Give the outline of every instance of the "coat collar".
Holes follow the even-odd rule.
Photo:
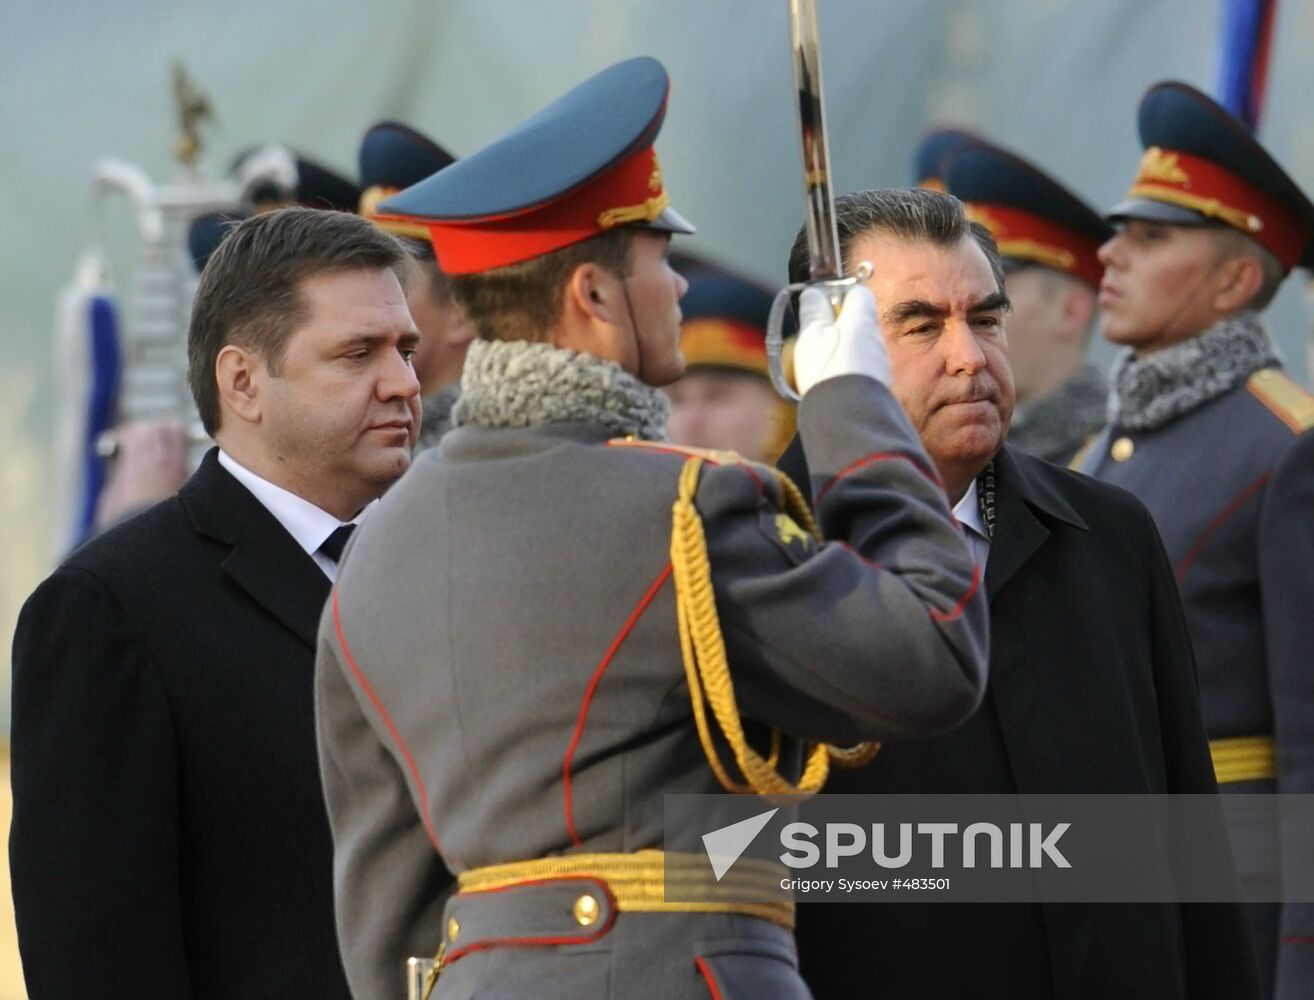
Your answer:
[[[997,483],[997,511],[995,536],[992,540],[986,575],[987,594],[991,600],[1050,536],[1050,523],[1058,521],[1080,530],[1088,530],[1088,525],[1041,472],[1044,467],[1041,461],[1004,446],[994,459]]]
[[[1058,521],[1080,530],[1088,530],[1088,525],[1053,485],[1050,476],[1043,474],[1047,466],[1038,459],[1004,446],[995,457],[996,499],[996,528],[991,543],[986,575],[987,596],[991,600],[1050,536],[1047,522]],[[811,503],[810,480],[800,438],[797,434],[777,463],[777,467],[801,484]]]
[[[197,471],[181,489],[178,496],[198,533],[232,549],[220,564],[224,573],[252,599],[302,639],[311,649],[315,646],[320,616],[331,589],[327,577],[275,518],[244,486],[219,464],[217,447],[207,453]]]

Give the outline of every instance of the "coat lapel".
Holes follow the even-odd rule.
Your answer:
[[[1049,536],[1049,530],[1023,500],[1016,483],[1001,467],[1004,463],[997,460],[997,510],[995,535],[991,542],[985,580],[988,598],[992,603],[1001,589],[1035,553]]]
[[[269,511],[217,462],[218,449],[212,449],[179,494],[198,533],[230,547],[228,555],[221,562],[222,569],[250,598],[314,649],[321,612],[330,592],[330,583],[322,571]]]
[[[986,574],[987,595],[991,603],[1005,585],[1040,548],[1050,536],[1050,529],[1039,514],[1065,522],[1084,531],[1088,526],[1063,498],[1030,472],[1027,464],[1039,461],[1014,452],[1006,446],[996,455],[997,509],[995,536],[992,540]]]

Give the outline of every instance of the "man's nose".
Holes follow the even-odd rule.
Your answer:
[[[948,323],[941,337],[941,344],[944,355],[946,371],[950,374],[974,374],[985,367],[986,357],[969,322],[964,320],[955,320]]]
[[[384,401],[398,398],[409,399],[418,395],[420,391],[420,384],[413,367],[400,352],[391,353],[383,363],[385,367],[377,382],[377,393],[380,399]]]
[[[1120,260],[1123,237],[1122,233],[1117,233],[1100,246],[1097,252],[1097,259],[1106,268],[1115,266],[1115,261]]]
[[[677,295],[677,300],[682,299],[689,288],[689,281],[681,274],[673,269],[672,272],[675,275]]]

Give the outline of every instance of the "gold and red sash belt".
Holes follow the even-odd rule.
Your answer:
[[[1268,736],[1220,738],[1210,741],[1209,747],[1218,785],[1258,780],[1271,780],[1277,777],[1276,750],[1273,738]]]
[[[468,870],[457,876],[458,890],[461,894],[495,891],[557,879],[588,878],[602,883],[611,892],[617,912],[735,914],[763,919],[792,930],[794,925],[793,897],[779,886],[787,871],[776,863],[741,857],[719,882],[712,878],[704,855],[647,850],[630,853],[581,853],[495,865]],[[576,918],[583,925],[591,910],[586,907],[576,912]]]
[[[704,855],[646,850],[632,853],[580,853],[469,869],[457,877],[458,892],[448,902],[445,932],[434,959],[410,958],[406,968],[408,1000],[427,1000],[444,968],[472,951],[505,945],[563,945],[591,943],[608,933],[618,913],[734,914],[762,919],[792,931],[794,924],[793,895],[780,887],[789,872],[779,864],[741,857],[718,881],[713,878]],[[482,924],[474,907],[495,902],[510,907],[508,920],[491,927],[467,927],[467,915]],[[551,914],[550,928],[533,925],[545,905]]]

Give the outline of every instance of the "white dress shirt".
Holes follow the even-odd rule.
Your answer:
[[[974,558],[983,571],[986,566],[990,545],[989,535],[982,519],[978,497],[978,482],[974,479],[965,493],[953,508],[953,515],[962,527]]]
[[[275,518],[310,556],[331,581],[336,581],[338,564],[319,550],[325,539],[345,523],[359,524],[378,501],[371,501],[351,522],[343,522],[310,502],[262,478],[240,464],[220,448],[218,462],[237,479]]]

